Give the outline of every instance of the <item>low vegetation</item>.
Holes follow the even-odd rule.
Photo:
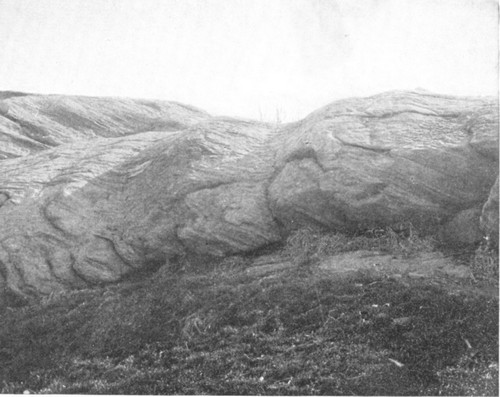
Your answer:
[[[76,291],[51,296],[38,303],[5,311],[0,326],[0,385],[2,393],[22,393],[26,391],[41,393],[145,394],[396,395],[496,395],[498,390],[498,297],[472,293],[466,289],[446,290],[425,280],[409,284],[394,278],[358,273],[337,279],[321,272],[315,263],[322,257],[345,251],[368,249],[409,256],[421,251],[436,249],[433,240],[420,238],[411,228],[402,231],[374,230],[355,237],[305,230],[293,233],[279,253],[284,260],[292,261],[293,266],[256,277],[245,270],[255,258],[251,256],[227,258],[210,266],[190,268],[187,258],[183,266],[162,268],[154,277],[91,290]],[[475,267],[476,278],[486,280],[498,273],[498,253],[483,249],[471,253],[469,259]]]
[[[313,260],[332,255],[344,252],[363,250],[368,250],[381,252],[404,257],[408,257],[423,252],[434,250],[436,243],[432,237],[420,237],[411,224],[401,224],[397,229],[387,228],[379,228],[366,230],[356,235],[349,235],[338,233],[326,233],[320,229],[314,229],[306,228],[298,230],[289,236],[283,252],[292,258],[300,258],[306,260]]]

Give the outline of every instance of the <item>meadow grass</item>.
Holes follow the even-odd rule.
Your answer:
[[[295,264],[289,269],[259,277],[252,276],[241,270],[251,263],[252,255],[227,258],[195,271],[186,263],[176,272],[165,266],[153,277],[90,290],[74,291],[52,296],[26,307],[5,310],[0,327],[0,385],[2,393],[21,393],[25,391],[45,393],[144,394],[397,395],[490,395],[498,393],[498,298],[445,290],[424,280],[410,285],[391,278],[370,276],[360,272],[339,280],[317,270],[314,265],[318,258],[349,250],[370,249],[410,256],[423,250],[434,249],[432,240],[419,238],[414,232],[374,231],[356,237],[310,230],[301,230],[292,234],[278,253]]]

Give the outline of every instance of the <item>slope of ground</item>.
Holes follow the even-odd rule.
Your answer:
[[[485,247],[469,252],[440,252],[432,240],[419,238],[411,229],[401,233],[388,229],[357,236],[301,230],[289,236],[286,245],[252,255],[233,257],[210,263],[182,259],[163,268],[153,276],[112,286],[53,295],[36,304],[4,312],[0,330],[0,377],[3,393],[39,392],[45,393],[141,394],[398,395],[495,395],[498,389],[498,254]],[[414,272],[410,263],[432,257],[441,263],[440,271]],[[469,263],[471,272],[464,271],[463,263]]]

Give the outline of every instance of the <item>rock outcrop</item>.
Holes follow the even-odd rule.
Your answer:
[[[365,99],[355,99],[336,102],[312,114],[301,122],[285,128],[276,139],[281,143],[277,150],[277,173],[270,187],[271,208],[278,219],[285,223],[306,223],[314,221],[329,227],[356,229],[391,224],[408,219],[422,227],[433,228],[465,209],[482,206],[498,173],[498,157],[493,156],[498,147],[498,117],[496,101],[490,101],[408,93],[388,93]]]
[[[476,240],[480,213],[482,225],[488,223],[492,188],[498,175],[498,104],[494,98],[460,98],[410,92],[392,92],[366,98],[338,101],[319,110],[299,122],[280,126],[260,122],[211,117],[202,111],[175,103],[132,100],[50,96],[14,96],[0,101],[0,151],[6,159],[0,161],[0,283],[8,293],[26,295],[115,281],[132,272],[156,267],[173,258],[189,253],[217,256],[254,250],[281,240],[292,229],[313,224],[336,230],[356,230],[410,222],[424,231],[435,232],[465,211],[476,220],[474,233],[465,234]],[[496,223],[498,231],[498,194]]]
[[[0,159],[17,157],[35,153],[58,145],[104,137],[118,137],[148,131],[174,131],[194,125],[209,118],[208,114],[196,108],[172,102],[112,98],[72,97],[56,95],[47,96],[37,95],[24,95],[20,93],[10,93],[0,96],[4,98],[0,102]]]

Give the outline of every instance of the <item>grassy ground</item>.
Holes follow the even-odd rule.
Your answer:
[[[374,277],[360,272],[338,280],[322,273],[315,265],[319,258],[348,250],[373,249],[411,256],[415,252],[434,249],[432,241],[418,238],[412,231],[397,232],[386,230],[353,237],[302,230],[292,235],[280,252],[284,260],[293,260],[292,267],[256,278],[241,270],[251,264],[253,257],[232,257],[197,270],[186,264],[175,273],[165,267],[152,278],[98,289],[72,292],[49,297],[38,303],[4,312],[0,326],[0,385],[2,393],[21,393],[26,390],[45,393],[148,394],[411,395],[494,395],[498,393],[498,299],[483,294],[445,290],[422,280],[411,285],[388,277]],[[488,278],[498,268],[498,254],[482,249],[469,257],[478,277]]]

